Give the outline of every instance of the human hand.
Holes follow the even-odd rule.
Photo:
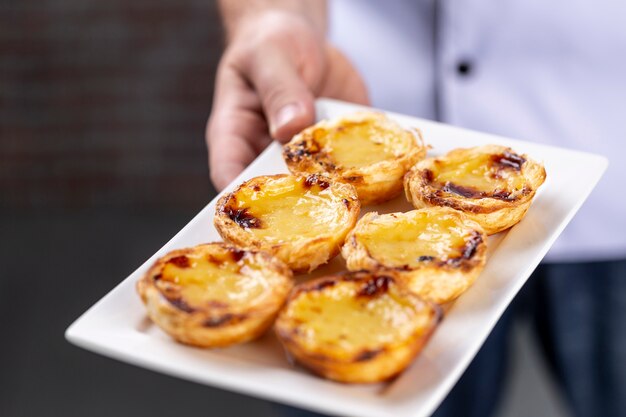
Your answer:
[[[366,87],[359,74],[343,54],[327,42],[323,33],[304,17],[294,13],[271,11],[247,18],[239,24],[221,60],[217,71],[214,101],[206,132],[211,178],[217,189],[224,189],[274,138],[285,143],[296,133],[313,123],[315,118],[314,97],[324,96],[362,104],[368,104]]]

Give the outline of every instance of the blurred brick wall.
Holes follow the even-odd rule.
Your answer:
[[[213,193],[207,173],[204,129],[211,103],[214,71],[221,51],[222,39],[216,7],[211,0],[5,0],[0,3],[0,208],[69,208],[103,206],[200,207]]]

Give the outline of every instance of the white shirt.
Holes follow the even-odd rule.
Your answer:
[[[626,258],[626,0],[464,0],[377,0],[330,0],[329,5],[331,41],[346,53],[365,78],[374,107],[429,118],[468,128],[516,138],[601,154],[609,158],[609,167],[602,180],[548,255],[549,261],[582,261]]]

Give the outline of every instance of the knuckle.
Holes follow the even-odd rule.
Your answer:
[[[293,90],[288,89],[283,86],[275,85],[264,92],[262,98],[263,104],[266,109],[272,110],[276,110],[284,104],[288,102],[293,94]]]

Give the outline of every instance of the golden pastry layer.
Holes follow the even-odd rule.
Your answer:
[[[215,226],[223,238],[240,246],[265,250],[277,256],[297,272],[310,271],[337,255],[347,233],[356,223],[360,209],[360,204],[354,189],[351,185],[332,181],[328,178],[315,174],[306,176],[278,175],[257,177],[245,182],[234,191],[218,200],[215,217]]]
[[[441,316],[441,310],[436,304],[423,300],[409,291],[390,276],[363,272],[342,274],[320,278],[297,286],[291,294],[285,307],[280,313],[275,325],[277,335],[286,349],[298,362],[323,377],[337,381],[352,383],[367,383],[383,381],[393,377],[404,370],[418,353],[434,330]]]
[[[342,250],[348,269],[353,271],[366,270],[390,274],[399,278],[414,292],[437,303],[445,303],[453,300],[471,286],[484,267],[486,256],[486,235],[481,226],[459,211],[444,207],[434,207],[402,213],[395,213],[380,215],[374,212],[368,213],[359,220],[356,226],[348,235]]]
[[[421,133],[416,129],[410,130],[405,129],[388,118],[383,113],[371,112],[361,112],[338,119],[322,121],[304,130],[293,138],[283,149],[283,156],[291,173],[323,173],[335,179],[354,185],[362,204],[367,205],[381,203],[392,198],[401,192],[403,175],[417,162],[425,156],[426,148],[421,137]]]
[[[406,174],[404,183],[407,199],[417,208],[433,206],[446,206],[462,211],[481,225],[488,234],[493,234],[511,227],[522,219],[528,209],[537,190],[544,182],[546,175],[543,165],[532,160],[525,155],[514,152],[511,148],[495,145],[486,145],[467,149],[456,149],[441,157],[424,159],[417,164]]]
[[[265,252],[242,250],[224,243],[211,243],[173,251],[158,260],[137,284],[137,289],[152,321],[178,341],[201,347],[220,347],[248,341],[260,336],[272,323],[292,287],[292,271],[282,262]]]

